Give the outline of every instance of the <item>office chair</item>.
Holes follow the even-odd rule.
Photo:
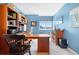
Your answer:
[[[10,51],[10,54],[17,55],[23,55],[24,53],[29,52],[30,56],[31,55],[30,48],[31,46],[29,41],[28,44],[25,45],[24,42],[26,38],[26,42],[27,41],[26,37],[23,35],[5,35],[5,38],[9,47]]]

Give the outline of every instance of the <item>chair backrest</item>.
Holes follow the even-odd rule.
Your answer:
[[[18,40],[25,39],[25,36],[23,35],[5,35],[5,39],[8,41],[13,40],[13,39]]]

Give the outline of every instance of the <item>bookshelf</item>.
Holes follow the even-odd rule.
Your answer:
[[[28,19],[23,15],[19,13],[18,14],[18,19],[17,23],[18,21],[17,26],[18,27],[17,30],[22,31],[24,31],[24,25],[28,26],[27,25],[27,21]]]
[[[8,22],[7,29],[7,34],[11,34],[15,32],[13,31],[16,31],[17,27],[17,12],[9,7],[7,7],[7,14],[8,12],[7,17],[7,24]]]
[[[15,7],[13,4],[9,4],[3,3],[5,4],[0,4],[0,48],[3,50],[0,50],[0,54],[9,54],[9,48],[6,43],[4,39],[4,35],[11,35],[15,33],[16,31],[20,30],[20,26],[28,25],[26,24],[26,20],[27,20],[25,16],[14,10],[14,6]],[[23,26],[22,29],[24,28]]]

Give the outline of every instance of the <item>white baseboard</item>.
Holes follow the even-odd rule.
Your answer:
[[[67,49],[76,55],[78,55],[75,51],[70,48]]]

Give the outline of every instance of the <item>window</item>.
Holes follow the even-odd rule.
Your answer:
[[[39,29],[42,30],[52,30],[53,28],[53,22],[51,21],[39,21]]]

